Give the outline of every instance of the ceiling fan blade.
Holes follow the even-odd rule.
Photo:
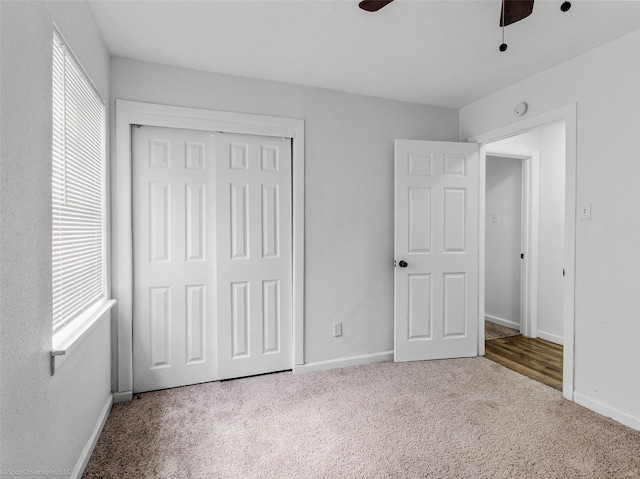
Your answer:
[[[374,12],[379,10],[394,0],[363,0],[359,3],[359,7],[364,10],[370,12]]]
[[[534,0],[503,0],[502,5],[502,9],[500,19],[500,26],[503,27],[524,19],[532,13]]]

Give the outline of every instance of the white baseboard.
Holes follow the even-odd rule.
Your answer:
[[[109,415],[113,404],[113,396],[109,395],[108,399],[99,416],[95,426],[94,430],[84,448],[81,455],[76,464],[72,472],[71,477],[73,479],[80,479],[89,461],[96,444]]]
[[[537,335],[539,338],[552,342],[556,344],[563,345],[563,338],[554,334],[545,332],[540,330],[538,330]]]
[[[588,397],[578,392],[574,392],[574,401],[579,404],[597,413],[610,418],[624,425],[640,431],[640,418],[628,414],[624,412],[610,407]]]
[[[509,320],[490,315],[486,314],[485,315],[485,320],[513,329],[520,331],[520,324],[516,322]]]
[[[337,359],[309,363],[302,365],[296,365],[293,369],[294,374],[306,373],[310,372],[334,369],[338,368],[386,361],[393,360],[394,354],[394,350],[383,352]]]
[[[133,395],[132,391],[126,391],[122,392],[114,392],[113,395],[113,402],[114,404],[131,401],[133,397]]]

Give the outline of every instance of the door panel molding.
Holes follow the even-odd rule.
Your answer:
[[[293,365],[304,365],[304,294],[304,120],[163,105],[116,99],[115,155],[112,159],[111,195],[112,275],[112,284],[118,303],[113,313],[117,331],[117,383],[115,396],[120,401],[132,398],[133,376],[132,311],[133,297],[132,189],[131,128],[136,125],[144,125],[208,131],[221,131],[254,135],[285,137],[292,139],[292,187],[293,221],[292,242],[293,246],[292,289]],[[193,166],[197,166],[197,158],[193,159]]]

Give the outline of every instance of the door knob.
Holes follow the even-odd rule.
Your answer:
[[[408,263],[406,261],[402,260],[399,262],[399,266],[402,268],[404,268],[408,266]]]

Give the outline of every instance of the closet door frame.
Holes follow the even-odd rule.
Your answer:
[[[117,349],[112,356],[118,360],[114,368],[117,373],[117,381],[114,403],[131,400],[133,393],[133,352],[132,333],[133,275],[131,142],[131,129],[133,125],[141,125],[270,136],[278,136],[292,139],[293,269],[292,287],[293,366],[304,365],[304,163],[304,120],[230,112],[189,108],[116,99],[115,156],[112,156],[111,185],[111,214],[112,286],[117,305],[112,312],[112,320]]]

